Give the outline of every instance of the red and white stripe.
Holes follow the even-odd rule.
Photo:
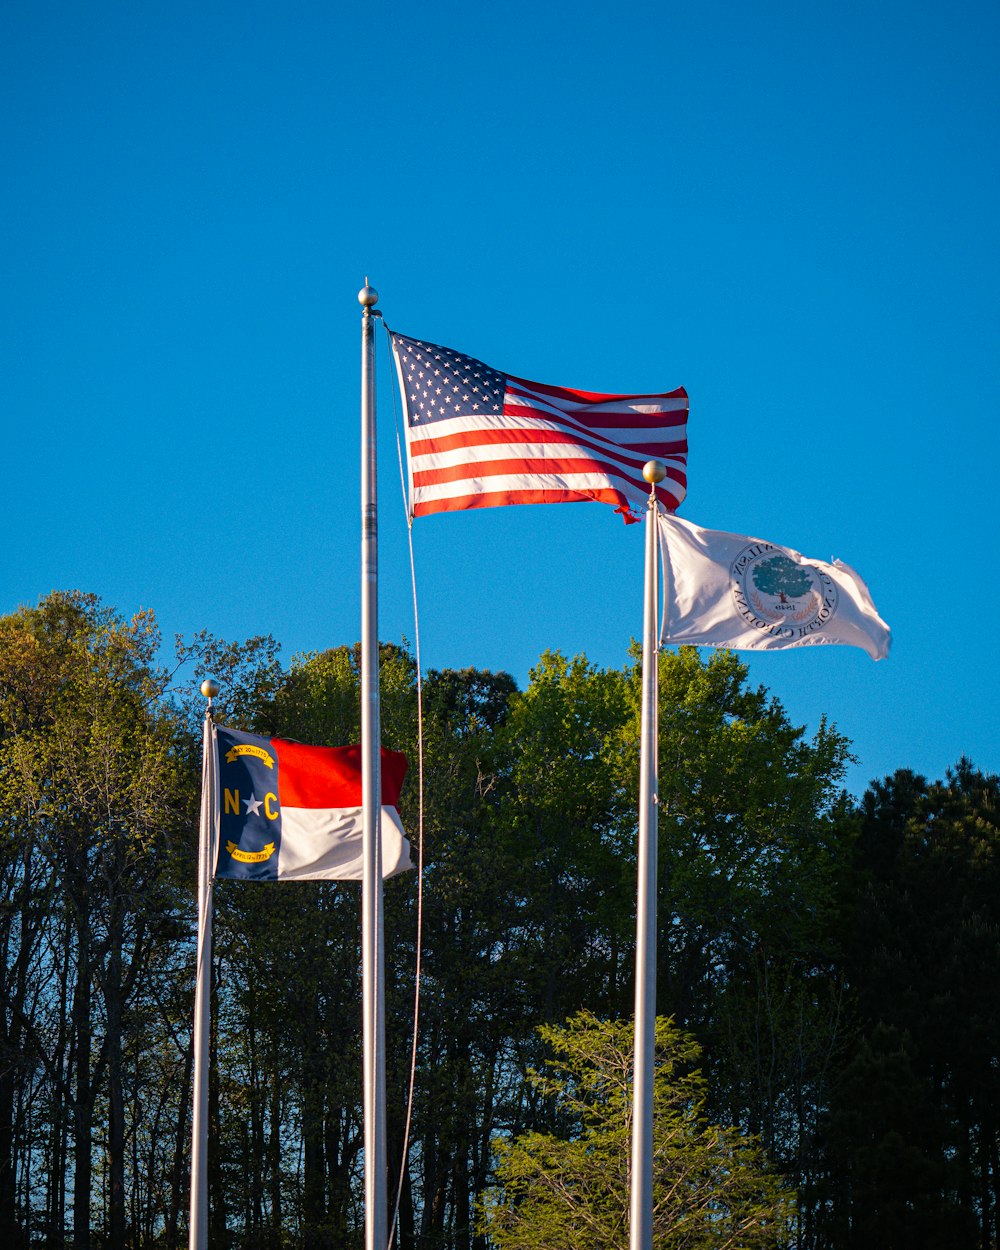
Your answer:
[[[445,511],[514,504],[595,501],[610,503],[627,513],[643,508],[650,490],[642,475],[642,466],[653,457],[666,464],[667,478],[657,488],[657,497],[665,508],[673,512],[686,495],[688,397],[683,388],[657,395],[609,395],[548,386],[507,375],[502,414],[460,415],[423,424],[406,419],[412,514],[416,516]]]

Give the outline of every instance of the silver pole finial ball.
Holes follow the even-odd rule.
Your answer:
[[[666,476],[666,468],[664,464],[654,459],[649,461],[644,465],[642,470],[644,479],[651,484],[657,484],[663,481]]]
[[[204,697],[211,699],[218,695],[220,688],[219,683],[212,679],[206,679],[201,684],[200,690]]]
[[[366,308],[372,308],[377,302],[379,297],[377,290],[367,284],[366,278],[366,284],[361,290],[358,295],[359,303]]]

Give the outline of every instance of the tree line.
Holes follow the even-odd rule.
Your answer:
[[[1000,887],[997,779],[963,759],[938,782],[901,769],[852,801],[843,786],[851,745],[826,721],[809,738],[732,653],[682,649],[660,655],[660,855],[657,1007],[675,1033],[706,1120],[744,1137],[789,1197],[772,1244],[802,1250],[997,1246],[1000,1212]],[[334,745],[358,740],[359,654],[349,645],[283,662],[271,638],[229,644],[204,633],[177,645],[177,668],[166,669],[153,614],[126,619],[92,595],[57,592],[0,620],[0,1244],[13,1250],[175,1250],[186,1243],[190,1125],[201,675],[221,680],[216,719],[243,730]],[[400,1250],[487,1250],[491,1213],[516,1204],[510,1146],[546,1134],[574,1149],[573,1087],[551,1083],[568,1022],[583,1014],[608,1030],[631,1017],[640,688],[638,657],[616,670],[546,652],[521,690],[508,674],[470,669],[424,675],[423,984],[413,1117],[394,1233]],[[212,1250],[339,1250],[362,1244],[360,898],[357,883],[216,883],[209,1163]],[[405,873],[385,886],[389,1191],[395,1196],[403,1153],[417,931],[417,874]],[[412,760],[400,810],[414,840],[418,826],[416,666],[405,647],[381,647],[383,741]]]

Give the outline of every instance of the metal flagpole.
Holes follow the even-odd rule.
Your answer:
[[[362,627],[361,640],[361,714],[363,850],[362,929],[365,1222],[365,1250],[387,1250],[385,1029],[381,833],[380,714],[379,699],[376,429],[374,363],[374,318],[380,315],[372,310],[379,297],[367,280],[358,297],[362,306],[361,405],[362,470],[361,475],[362,565],[361,588]]]
[[[209,1046],[211,1019],[212,899],[214,835],[216,801],[216,768],[212,701],[219,691],[219,685],[210,679],[201,683],[201,692],[207,699],[203,731],[203,767],[199,835],[197,966],[193,1043],[193,1096],[189,1250],[208,1250],[208,1102]]]
[[[653,1226],[653,1111],[656,999],[656,947],[658,715],[658,544],[656,484],[666,478],[665,466],[653,459],[643,466],[643,476],[651,485],[646,521],[639,811],[637,859],[638,863],[633,1082],[633,1119],[630,1191],[630,1250],[652,1250]]]

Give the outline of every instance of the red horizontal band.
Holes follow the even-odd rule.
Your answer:
[[[486,492],[426,500],[417,499],[413,508],[414,516],[428,515],[440,512],[509,505],[568,502],[599,502],[611,504],[631,510],[635,507],[623,492],[612,489],[601,489],[589,492],[548,489],[544,490],[520,490],[501,492]],[[675,511],[679,501],[662,487],[658,487],[656,493],[659,500],[668,510]]]
[[[626,463],[641,464],[642,460],[629,460],[627,453],[649,456],[665,457],[684,455],[687,450],[687,439],[636,444],[606,446],[595,444],[587,436],[563,430],[552,430],[539,427],[471,426],[465,430],[433,437],[434,425],[428,425],[426,437],[420,428],[410,431],[409,446],[411,458],[473,447],[528,443],[576,446],[586,447],[602,455],[619,458]]]
[[[557,401],[576,403],[607,403],[617,401],[635,401],[669,399],[688,399],[686,390],[682,387],[669,392],[657,393],[624,394],[618,393],[597,393],[554,386],[522,379],[512,375],[506,375],[508,389],[521,390],[528,394],[534,392]]]
[[[272,742],[278,761],[279,800],[282,806],[319,809],[359,807],[362,803],[361,746],[356,744],[344,747],[314,746],[273,737]],[[406,754],[381,748],[382,805],[398,806],[400,791],[407,769]]]

